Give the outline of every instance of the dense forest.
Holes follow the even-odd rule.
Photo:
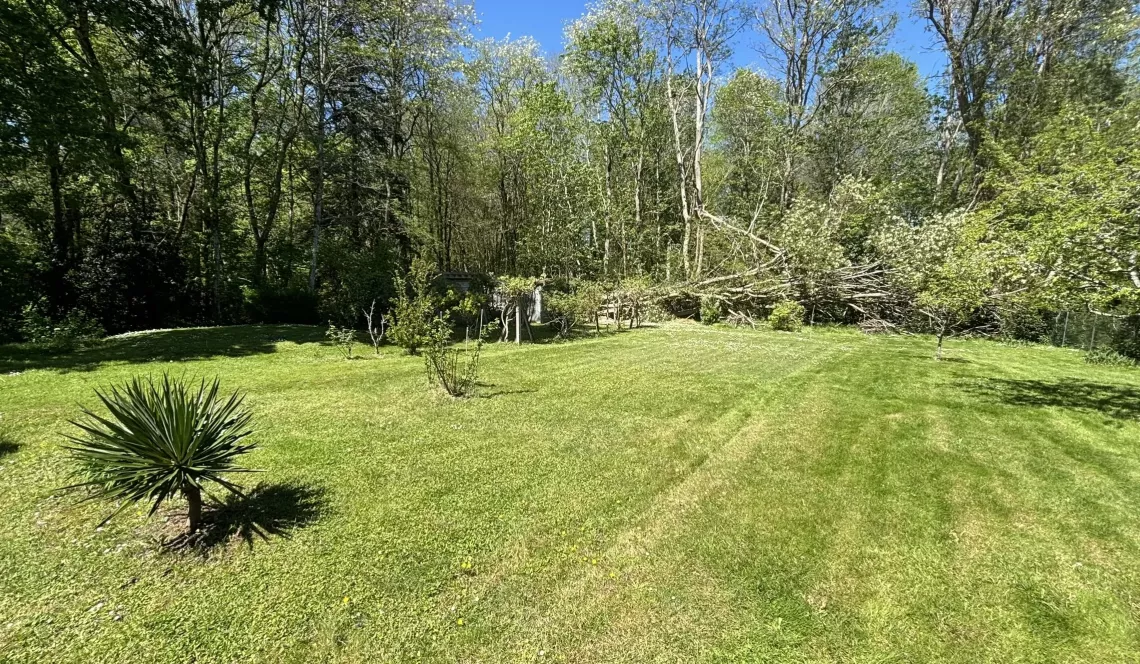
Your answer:
[[[474,7],[459,0],[0,0],[0,340],[28,338],[38,326],[91,325],[111,333],[138,329],[254,321],[359,324],[361,310],[377,299],[386,310],[417,256],[439,271],[534,277],[570,289],[588,282],[615,294],[635,289],[660,310],[754,321],[782,301],[802,304],[807,320],[942,331],[966,328],[1036,339],[1064,312],[1103,318],[1133,335],[1140,306],[1140,82],[1137,59],[1138,9],[1133,0],[920,0],[907,9],[943,55],[946,71],[929,81],[890,45],[897,18],[877,0],[601,0],[567,26],[560,55],[547,58],[532,39],[476,40]],[[756,68],[736,68],[733,49],[755,48]]]

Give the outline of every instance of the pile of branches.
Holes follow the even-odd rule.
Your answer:
[[[879,264],[843,266],[822,274],[804,275],[781,265],[762,266],[727,275],[719,275],[679,284],[662,286],[655,294],[655,300],[677,315],[689,315],[697,310],[702,299],[714,301],[732,318],[746,324],[753,324],[756,317],[782,300],[797,300],[807,308],[825,312],[827,318],[856,324],[865,320],[897,321],[904,318],[909,307],[906,296],[891,287],[888,270]]]

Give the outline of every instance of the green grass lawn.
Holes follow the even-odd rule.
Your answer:
[[[934,363],[930,339],[864,336],[843,330],[780,334],[675,324],[570,343],[491,347],[484,356],[479,398],[452,400],[426,388],[422,361],[394,353],[347,362],[311,327],[256,327],[170,331],[113,340],[94,350],[54,359],[0,347],[0,662],[750,661],[758,662],[1136,662],[1140,650],[1140,371],[1086,365],[1077,351],[1007,347],[983,341],[951,341],[946,362]],[[178,503],[148,522],[141,507],[95,529],[111,508],[60,493],[70,467],[59,446],[79,403],[94,405],[94,388],[159,371],[222,377],[224,387],[247,390],[259,446],[247,463],[267,472],[247,480],[251,496],[222,508],[204,551],[173,553],[159,545],[182,527]]]

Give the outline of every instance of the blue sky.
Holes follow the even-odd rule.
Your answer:
[[[481,37],[503,38],[509,34],[513,37],[530,36],[535,38],[549,56],[561,52],[563,27],[584,13],[589,0],[474,0],[476,10],[481,22],[476,34]],[[918,64],[921,73],[925,76],[935,76],[942,70],[943,57],[934,46],[933,36],[925,30],[921,22],[911,15],[909,0],[886,0],[887,8],[899,15],[899,23],[892,41],[892,48]],[[736,51],[735,60],[736,66],[753,66],[764,68],[760,58],[748,45],[755,40],[747,37]]]

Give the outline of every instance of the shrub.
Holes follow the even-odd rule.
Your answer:
[[[61,320],[55,322],[43,312],[43,304],[35,305],[29,304],[24,307],[21,333],[25,340],[37,347],[56,352],[69,352],[83,346],[89,345],[101,339],[104,335],[102,327],[82,310],[74,309]]]
[[[771,327],[775,330],[794,332],[801,329],[806,311],[804,307],[799,303],[788,299],[777,304],[772,310],[768,319]]]
[[[1100,365],[1123,367],[1133,367],[1137,366],[1137,360],[1121,353],[1114,349],[1105,347],[1098,347],[1086,353],[1085,359],[1086,363]]]
[[[572,282],[553,283],[548,290],[543,290],[543,302],[545,310],[550,315],[550,323],[554,328],[559,337],[565,339],[570,337],[578,326],[593,323],[597,332],[599,328],[598,314],[606,298],[606,289],[598,282],[586,280],[576,280]]]
[[[714,324],[720,321],[721,317],[720,305],[716,299],[711,297],[701,297],[700,304],[700,319],[703,324],[710,325]]]
[[[437,309],[446,312],[455,330],[478,328],[484,320],[489,299],[485,291],[486,286],[482,283],[476,281],[471,284],[471,288],[466,291],[453,287],[449,287],[443,297],[437,303]]]
[[[575,327],[588,320],[591,314],[589,310],[590,304],[587,297],[580,293],[551,291],[544,293],[544,304],[550,315],[550,322],[559,338],[566,339],[570,337]]]
[[[432,318],[436,312],[437,301],[433,288],[435,273],[433,267],[426,259],[417,258],[412,262],[409,284],[402,275],[396,275],[397,300],[391,315],[392,322],[388,334],[393,343],[404,349],[410,355],[418,354],[419,349],[431,341],[432,329]]]
[[[70,443],[66,448],[78,465],[77,482],[70,487],[90,490],[91,498],[105,498],[122,502],[122,506],[106,519],[104,523],[127,506],[140,502],[151,502],[151,515],[170,497],[179,494],[188,502],[188,532],[192,535],[199,531],[201,521],[202,493],[212,483],[240,496],[240,488],[224,477],[225,473],[252,472],[235,466],[236,459],[256,446],[242,442],[252,433],[249,427],[251,416],[243,407],[243,398],[235,394],[227,398],[219,395],[219,380],[208,384],[203,380],[195,390],[181,380],[164,374],[160,382],[136,377],[122,388],[112,387],[109,392],[95,393],[110,413],[105,418],[83,408],[84,420],[72,422],[84,433],[82,437],[68,436]]]
[[[453,397],[465,397],[473,394],[478,376],[478,368],[483,340],[483,331],[481,330],[472,349],[466,347],[458,348],[450,345],[451,323],[445,316],[439,316],[432,322],[429,342],[422,348],[429,382],[437,384]]]
[[[326,336],[332,344],[338,348],[344,355],[346,359],[353,359],[353,347],[356,340],[355,335],[355,331],[350,328],[337,327],[334,323],[330,322],[326,332]]]

